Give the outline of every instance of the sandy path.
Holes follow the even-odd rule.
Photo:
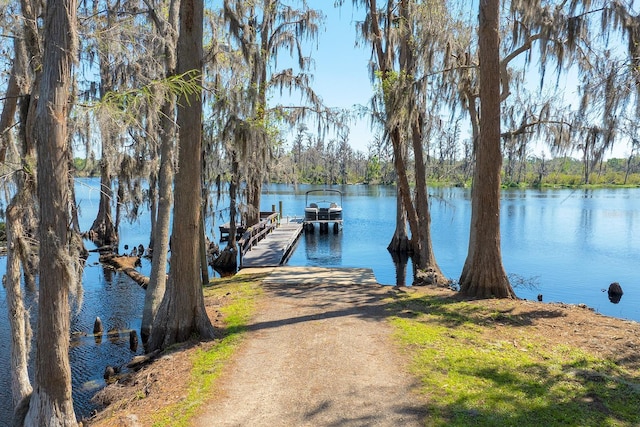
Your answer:
[[[414,379],[405,372],[406,360],[395,351],[390,341],[390,328],[383,319],[384,303],[380,301],[390,291],[376,284],[370,270],[355,269],[282,268],[274,271],[265,282],[265,297],[246,340],[234,362],[224,374],[216,396],[206,406],[205,412],[195,421],[196,426],[419,426],[425,415],[420,399],[412,390],[416,385]]]

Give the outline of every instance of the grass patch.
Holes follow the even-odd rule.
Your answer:
[[[404,348],[408,349],[413,359],[413,371],[421,380],[421,392],[427,396],[429,413],[426,425],[433,426],[632,426],[640,424],[640,389],[636,373],[627,372],[610,361],[592,356],[578,348],[554,343],[553,337],[541,338],[517,316],[471,302],[459,302],[451,299],[415,294],[401,294],[390,305],[391,321]]]
[[[153,426],[158,427],[168,426],[175,427],[187,426],[200,407],[212,393],[216,380],[220,375],[225,362],[234,354],[246,331],[249,320],[254,313],[257,299],[262,294],[261,281],[264,275],[237,275],[230,278],[214,279],[204,290],[205,298],[213,298],[223,301],[220,310],[224,319],[224,328],[221,332],[221,336],[212,346],[206,345],[196,351],[192,359],[193,364],[186,398],[175,404],[163,408],[154,419]]]

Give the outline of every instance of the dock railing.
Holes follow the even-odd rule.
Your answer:
[[[278,227],[279,221],[279,213],[275,212],[260,212],[260,222],[248,228],[244,233],[238,242],[240,253],[240,265],[242,265],[242,259],[247,252],[261,240]]]

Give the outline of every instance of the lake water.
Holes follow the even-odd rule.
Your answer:
[[[528,190],[506,190],[502,192],[501,229],[503,263],[508,274],[512,275],[516,292],[520,298],[535,299],[540,293],[546,302],[584,303],[603,314],[640,321],[640,194],[640,189],[556,190]],[[312,240],[304,237],[290,260],[289,265],[331,265],[373,268],[379,283],[396,284],[395,268],[386,250],[395,224],[395,189],[391,187],[369,186],[344,186],[344,228],[341,236],[321,236],[316,232]],[[470,216],[470,190],[461,188],[430,188],[433,244],[436,259],[445,276],[458,280],[467,254]],[[265,204],[282,199],[284,215],[292,214],[304,204],[304,186],[300,186],[296,193],[283,187],[271,186],[264,197]],[[625,294],[618,304],[612,304],[604,290],[614,281],[620,282]]]
[[[640,321],[640,270],[637,266],[640,259],[640,189],[602,189],[598,190],[507,190],[502,192],[502,252],[505,269],[514,278],[513,283],[526,282],[526,286],[518,285],[514,288],[520,298],[535,299],[539,293],[548,302],[585,303],[602,314]],[[72,330],[79,333],[70,350],[73,369],[74,399],[78,417],[88,416],[95,407],[88,401],[95,391],[104,386],[103,373],[106,365],[118,366],[127,362],[135,353],[129,349],[128,330],[139,330],[145,292],[124,275],[103,269],[97,262],[97,254],[92,253],[84,274],[84,302],[73,316]],[[391,285],[397,284],[395,265],[386,249],[395,227],[395,187],[361,185],[356,186],[332,187],[344,191],[344,228],[339,234],[303,234],[288,264],[294,266],[310,265],[372,268],[379,283]],[[457,188],[430,188],[433,243],[436,258],[444,274],[454,280],[459,277],[467,252],[470,215],[469,189]],[[316,187],[305,186],[268,185],[264,190],[261,209],[268,210],[282,202],[284,217],[301,216],[305,205],[305,192]],[[0,390],[0,420],[8,419],[10,413],[9,342],[4,289],[0,289]],[[78,181],[77,195],[81,211],[81,229],[89,229],[98,207],[98,180],[87,179]],[[131,223],[121,225],[121,247],[148,243],[149,217],[144,215]],[[103,338],[100,343],[82,333],[91,333],[96,315],[101,317],[107,330],[112,329],[119,332]],[[621,284],[624,294],[619,304],[610,303],[605,291],[614,280]],[[208,221],[207,229],[216,231],[221,219]],[[140,269],[145,275],[151,270],[147,260]],[[5,264],[0,259],[0,274],[4,274]],[[411,265],[407,269],[411,278]]]

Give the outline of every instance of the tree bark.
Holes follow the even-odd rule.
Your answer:
[[[411,250],[411,245],[407,230],[407,214],[403,202],[402,187],[396,184],[396,225],[394,234],[387,248],[388,251],[394,253],[403,253],[408,254]]]
[[[227,244],[227,248],[237,254],[237,234],[238,232],[236,220],[238,214],[237,207],[237,196],[239,173],[239,165],[235,149],[232,149],[231,158],[231,164],[232,168],[231,179],[229,186],[229,200],[230,198],[229,209],[230,220],[229,227],[229,234]]]
[[[32,334],[29,316],[24,304],[20,280],[21,270],[21,259],[26,258],[31,251],[30,246],[24,237],[23,218],[23,213],[28,210],[27,205],[33,203],[33,183],[29,181],[27,177],[20,171],[15,174],[16,188],[16,193],[7,207],[6,212],[6,237],[7,243],[6,272],[4,285],[6,293],[8,316],[11,333],[11,387],[13,408],[17,408],[21,402],[31,394],[32,387],[28,373],[28,365]],[[19,100],[22,91],[28,92],[26,54],[24,40],[20,37],[14,37],[14,59],[10,77],[7,85],[5,102],[0,119],[0,138],[2,142],[0,152],[0,162],[4,162],[6,153],[15,141],[11,137]],[[21,255],[24,251],[28,255]]]
[[[237,229],[236,219],[237,215],[237,196],[239,169],[239,165],[235,149],[231,148],[231,177],[229,185],[229,232],[226,247],[213,262],[214,269],[219,273],[224,275],[229,274],[236,274],[238,266],[237,260],[238,258]]]
[[[91,227],[91,240],[98,246],[118,246],[118,236],[117,229],[114,225],[112,210],[113,199],[112,178],[112,169],[115,159],[113,155],[114,149],[114,132],[109,120],[103,118],[99,124],[101,146],[100,175],[100,191],[99,208],[95,219]],[[99,89],[101,98],[114,89],[113,66],[113,57],[109,43],[104,43],[99,51],[99,70],[100,80]],[[113,6],[107,1],[105,6],[106,10],[106,17],[104,22],[98,29],[107,33],[113,30],[115,25],[113,17],[114,15]]]
[[[90,229],[92,231],[91,235],[91,239],[98,247],[107,246],[117,246],[118,240],[117,232],[112,217],[112,208],[113,194],[109,160],[108,158],[106,145],[110,143],[107,136],[102,136],[102,157],[100,169],[101,171],[99,208],[97,215]],[[107,130],[103,130],[103,133]]]
[[[25,59],[26,53],[23,40],[19,37],[15,37],[13,41],[14,53],[14,59],[11,71],[5,92],[4,104],[0,118],[0,163],[4,163],[6,158],[6,153],[11,144],[11,129],[14,123],[18,104],[18,100],[21,94],[21,86],[19,82],[24,77],[26,69]]]
[[[30,202],[21,206],[21,218],[22,226],[25,236],[35,240],[37,236],[37,219],[38,215],[35,197],[37,179],[36,152],[36,146],[33,135],[36,122],[36,110],[38,103],[36,93],[42,73],[42,42],[37,23],[42,11],[37,1],[21,0],[21,6],[24,25],[23,29],[26,52],[21,52],[27,57],[23,60],[28,62],[29,68],[25,65],[21,80],[22,93],[27,94],[19,102],[20,106],[19,119],[19,139],[22,144],[20,152],[23,173],[17,175],[17,185],[18,191],[25,191],[24,200],[31,198]],[[34,250],[20,251],[20,258],[25,288],[36,291],[36,276],[38,268],[38,257],[34,255]],[[18,55],[15,61],[21,61]]]
[[[415,162],[416,196],[416,211],[419,227],[417,231],[417,250],[418,260],[414,255],[414,262],[417,269],[428,271],[431,278],[434,284],[444,284],[448,281],[442,273],[436,261],[431,238],[431,220],[429,207],[428,192],[426,176],[426,168],[424,158],[424,150],[422,144],[422,115],[418,112],[418,118],[412,124],[412,139]]]
[[[29,377],[28,370],[29,355],[31,344],[32,332],[28,313],[24,305],[20,281],[20,251],[26,250],[21,222],[20,198],[24,194],[20,192],[13,199],[7,208],[6,215],[7,222],[6,226],[7,242],[6,273],[5,286],[9,319],[11,330],[11,385],[13,409],[18,408],[21,402],[30,395],[33,390]]]
[[[117,246],[118,242],[118,238],[117,229],[115,228],[112,214],[113,192],[112,186],[111,167],[112,157],[109,153],[113,150],[110,146],[113,142],[108,125],[101,125],[101,140],[102,146],[101,150],[100,173],[100,194],[98,211],[95,219],[91,227],[91,239],[98,247],[107,246]],[[101,74],[105,74],[104,70]]]
[[[146,291],[141,328],[141,336],[143,344],[147,345],[158,310],[166,290],[167,270],[167,263],[170,239],[169,230],[173,200],[172,187],[174,172],[175,133],[176,129],[173,118],[175,114],[175,94],[168,94],[161,110],[161,132],[160,167],[158,175],[158,205],[157,216],[152,238],[154,244],[152,255],[152,264],[149,283]],[[169,76],[175,74],[176,62],[176,38],[178,23],[178,0],[172,0],[169,4],[168,22],[156,22],[159,32],[163,33],[165,57],[165,74]]]
[[[266,165],[259,165],[249,180],[248,203],[247,202],[248,208],[246,224],[249,227],[258,224],[260,221],[260,205],[261,201],[262,177],[262,170]]]
[[[516,298],[515,294],[510,284],[502,263],[500,243],[500,174],[502,160],[500,146],[500,70],[499,47],[499,0],[481,0],[479,16],[480,95],[481,110],[480,119],[480,129],[472,194],[472,212],[469,249],[460,280],[460,290],[463,295],[484,298]]]
[[[254,74],[252,85],[257,85],[257,94],[256,101],[253,107],[256,122],[259,123],[258,136],[255,140],[250,155],[253,159],[254,169],[250,172],[248,187],[248,197],[247,204],[249,208],[247,214],[247,228],[260,223],[261,194],[268,158],[272,155],[268,145],[272,143],[267,135],[267,91],[269,84],[267,77],[268,58],[273,54],[270,49],[270,39],[273,35],[273,27],[278,6],[278,1],[266,1],[261,24],[259,29],[260,39],[260,50],[256,54],[257,59],[254,66],[259,68]]]
[[[67,131],[67,118],[71,70],[77,49],[76,30],[76,17],[77,3],[73,0],[49,0],[46,6],[43,69],[39,90],[39,99],[36,114],[35,136],[38,149],[38,174],[47,178],[38,181],[38,198],[40,206],[39,234],[40,238],[40,271],[38,315],[38,332],[36,342],[35,373],[35,385],[25,420],[25,426],[78,426],[73,408],[69,356],[69,337],[70,329],[69,306],[69,290],[76,277],[69,254],[69,207]]]
[[[201,160],[202,106],[201,93],[182,94],[178,104],[177,122],[179,127],[179,159],[174,188],[175,200],[172,239],[172,257],[167,288],[152,329],[151,335],[147,348],[148,352],[164,348],[178,342],[183,342],[197,335],[201,339],[210,339],[214,337],[214,329],[205,311],[200,272],[199,234],[201,223]],[[178,56],[177,67],[178,74],[196,71],[200,81],[202,73],[203,0],[180,0],[180,28],[177,47]]]
[[[161,153],[158,190],[159,199],[156,225],[153,238],[154,246],[152,253],[152,264],[149,283],[146,291],[141,328],[141,337],[144,345],[146,344],[151,333],[153,323],[166,289],[166,281],[167,261],[169,249],[169,233],[170,217],[173,198],[171,186],[173,181],[173,154],[174,150],[173,135],[168,132],[174,128],[171,119],[175,104],[172,100],[165,103],[163,110],[164,114],[162,121],[163,125]]]
[[[408,234],[407,223],[407,210],[404,205],[404,198],[403,191],[407,190],[401,185],[400,180],[397,180],[396,187],[396,222],[394,234],[387,248],[388,251],[392,253],[392,257],[397,268],[396,259],[404,258],[399,256],[399,254],[407,254],[406,259],[412,251],[412,244]],[[407,153],[407,147],[403,146],[403,157],[406,157]],[[406,274],[406,265],[405,267],[405,276]]]

